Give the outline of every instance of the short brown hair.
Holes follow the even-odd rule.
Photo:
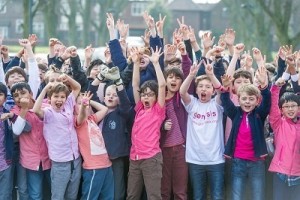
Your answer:
[[[196,88],[197,87],[200,81],[205,80],[209,80],[207,81],[211,82],[211,79],[206,75],[201,75],[197,77],[196,76],[195,83]]]
[[[15,74],[13,73],[17,73],[23,76],[25,80],[26,83],[28,81],[27,76],[27,75],[24,70],[25,69],[20,68],[22,67],[16,66],[14,67],[13,67],[6,72],[5,77],[5,81],[7,84],[10,75]]]
[[[165,71],[164,70],[164,75],[165,79],[171,74],[175,75],[175,77],[180,77],[183,82],[184,78],[184,75],[181,69],[180,69],[176,67],[172,67],[174,68],[170,68]]]
[[[67,98],[68,96],[70,93],[70,92],[67,86],[61,83],[58,83],[54,85],[50,90],[51,91],[48,91],[47,95],[50,99],[51,97],[54,93],[64,92],[66,95]]]
[[[59,69],[54,66],[56,65],[50,65],[49,68],[50,69],[46,72],[45,77],[44,79],[47,84],[49,81],[49,75],[52,73],[63,74]]]
[[[251,72],[248,71],[240,68],[241,69],[236,70],[233,76],[234,79],[233,84],[234,82],[237,78],[238,78],[242,77],[250,80],[251,83],[253,83],[253,78]]]
[[[42,63],[38,63],[38,68],[43,71],[46,72],[48,69],[47,65]]]
[[[241,93],[244,92],[249,95],[251,96],[254,95],[258,98],[261,98],[261,93],[260,91],[255,85],[251,84],[247,84],[240,86],[237,93],[238,97],[240,97]]]

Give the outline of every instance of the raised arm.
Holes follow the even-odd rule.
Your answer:
[[[37,114],[38,117],[42,119],[44,116],[44,112],[42,108],[42,104],[43,100],[45,97],[48,91],[53,85],[50,81],[43,89],[42,91],[36,100],[32,110],[33,110],[33,112]]]
[[[63,74],[59,76],[59,79],[65,84],[69,85],[71,88],[73,96],[74,94],[75,100],[80,92],[81,86],[79,83],[69,76],[65,74]]]
[[[232,77],[234,74],[236,66],[237,61],[240,56],[241,52],[243,52],[243,51],[245,47],[243,43],[238,43],[240,44],[235,45],[233,49],[233,55],[226,72],[226,76],[227,75]]]
[[[179,91],[180,93],[180,95],[185,105],[188,105],[191,101],[191,99],[189,95],[188,90],[197,73],[202,62],[201,62],[198,64],[194,63],[191,67],[190,69],[190,73],[189,74],[183,82],[181,86]]]
[[[133,92],[134,100],[136,104],[140,101],[140,96],[139,92],[140,86],[140,60],[141,56],[137,48],[132,48],[131,51],[131,56],[133,64],[133,69],[132,82]]]

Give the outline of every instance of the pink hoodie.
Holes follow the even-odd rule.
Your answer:
[[[278,106],[279,99],[279,95],[280,87],[274,85],[271,89],[271,98],[272,102],[271,106],[270,117],[269,115],[270,124],[274,132],[275,148],[275,153],[269,168],[269,171],[282,173],[291,176],[300,176],[300,119],[295,123],[290,119],[283,117],[280,110]]]

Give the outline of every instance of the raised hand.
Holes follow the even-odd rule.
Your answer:
[[[175,45],[168,44],[164,46],[164,52],[165,60],[168,61],[169,61],[175,58],[176,57],[176,53],[177,49],[176,45]]]
[[[130,56],[132,60],[133,63],[139,63],[142,55],[137,47],[132,47],[130,50]]]
[[[28,38],[28,39],[31,44],[31,46],[35,46],[38,40],[38,38],[36,34],[30,34]]]
[[[161,38],[163,37],[163,30],[166,17],[165,15],[162,19],[162,17],[160,13],[159,15],[159,19],[156,23],[156,28],[158,33]]]
[[[235,31],[232,29],[226,29],[225,32],[225,38],[224,38],[226,43],[228,46],[232,46],[234,45],[235,37]]]
[[[31,47],[31,44],[29,40],[27,39],[19,39],[19,42],[20,46],[24,47],[25,48]]]
[[[260,50],[258,48],[254,48],[252,49],[253,55],[254,60],[258,63],[263,61],[264,58],[263,57]]]
[[[87,46],[84,50],[86,59],[91,59],[93,54],[95,50],[94,47],[93,49],[91,44]]]
[[[9,118],[12,118],[14,115],[14,113],[10,112],[8,113],[2,113],[0,116],[0,120],[4,121],[5,120]]]
[[[190,26],[189,27],[188,38],[189,38],[191,43],[198,41],[196,39],[196,38],[194,29]]]
[[[107,46],[104,52],[105,59],[105,63],[107,63],[107,64],[112,62],[110,50],[108,46]]]
[[[229,88],[232,84],[233,79],[234,81],[233,77],[232,77],[229,75],[226,74],[222,76],[221,77],[222,84],[224,88]]]
[[[140,37],[143,39],[145,47],[149,47],[150,45],[150,31],[147,29],[145,29],[144,34],[145,35]]]
[[[225,34],[221,34],[218,41],[218,46],[219,46],[225,49],[226,47]]]
[[[175,29],[173,33],[173,44],[177,45],[179,43],[182,41],[183,41],[183,35],[179,30]]]
[[[64,52],[61,57],[65,60],[71,57],[73,57],[77,56],[77,48],[74,46],[69,46],[71,47],[66,48]]]
[[[242,43],[238,43],[240,44],[236,44],[234,47],[234,54],[238,54],[239,55],[244,51],[245,45]]]
[[[212,37],[212,32],[208,31],[204,33],[201,38],[203,46],[204,49],[208,49],[212,47],[214,43],[215,37]]]
[[[180,51],[181,55],[186,55],[187,54],[186,49],[186,47],[183,41],[179,42],[177,45],[177,49]]]
[[[255,77],[258,82],[259,83],[261,87],[265,87],[268,83],[267,71],[265,67],[263,66],[259,66],[256,72]]]
[[[106,24],[109,31],[114,31],[114,19],[112,13],[106,13],[107,19],[106,20]]]
[[[285,82],[284,78],[280,77],[280,79],[279,77],[275,83],[276,86],[281,87],[284,85],[285,85],[286,81]]]
[[[189,76],[195,77],[198,72],[199,69],[201,64],[203,63],[203,60],[202,60],[197,64],[198,63],[194,62],[190,69]]]
[[[92,98],[93,94],[88,91],[89,92],[85,92],[82,97],[81,101],[81,105],[85,107],[89,107],[91,98]]]
[[[116,25],[116,27],[118,30],[121,38],[126,38],[128,34],[129,28],[129,24],[124,24],[124,20],[122,20],[118,19]]]
[[[179,25],[179,30],[182,34],[184,39],[187,40],[188,38],[189,30],[188,26],[184,23],[184,16],[182,16],[181,22],[177,17],[177,21]]]
[[[203,62],[205,67],[205,71],[207,76],[214,76],[213,67],[214,66],[210,63]]]
[[[158,63],[160,57],[163,53],[161,50],[163,49],[159,48],[156,46],[156,48],[154,51],[152,47],[151,49],[151,53],[152,52],[151,56],[146,55],[153,64]]]

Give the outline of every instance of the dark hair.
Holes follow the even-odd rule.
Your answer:
[[[16,66],[14,67],[13,67],[6,72],[5,77],[5,81],[7,84],[10,75],[15,74],[13,73],[17,73],[23,76],[25,80],[25,82],[29,81],[27,80],[27,76],[25,72],[21,67]]]
[[[180,77],[183,81],[184,79],[184,75],[181,69],[180,69],[176,67],[174,67],[167,69],[164,73],[165,80],[169,75],[173,74],[174,75],[176,76],[174,77]]]
[[[292,92],[286,92],[284,93],[283,93],[279,100],[278,106],[281,108],[283,107],[281,106],[285,103],[290,102],[296,102],[299,107],[300,103],[300,96],[299,96]]]
[[[18,91],[20,91],[24,89],[28,90],[29,94],[30,93],[32,92],[31,88],[29,84],[25,82],[19,82],[14,84],[13,84],[11,88],[11,94],[13,94]]]
[[[6,85],[1,82],[0,83],[0,93],[3,93],[5,95],[5,99],[7,96],[7,89]]]
[[[61,83],[57,83],[59,84],[54,85],[50,90],[49,92],[48,90],[47,97],[51,98],[54,93],[64,92],[66,95],[67,98],[68,96],[70,93],[70,92],[67,86]]]
[[[87,76],[90,76],[90,73],[93,67],[99,65],[107,65],[100,59],[96,59],[94,60],[93,60],[87,68],[86,73]]]
[[[240,69],[236,70],[233,76],[234,79],[233,84],[234,82],[237,78],[238,78],[242,77],[250,80],[250,83],[253,83],[253,79],[252,74],[248,71],[243,69]]]
[[[144,93],[147,89],[148,88],[152,91],[154,92],[156,97],[158,96],[158,83],[156,81],[152,80],[149,80],[145,82],[141,85],[139,92],[140,93]]]

